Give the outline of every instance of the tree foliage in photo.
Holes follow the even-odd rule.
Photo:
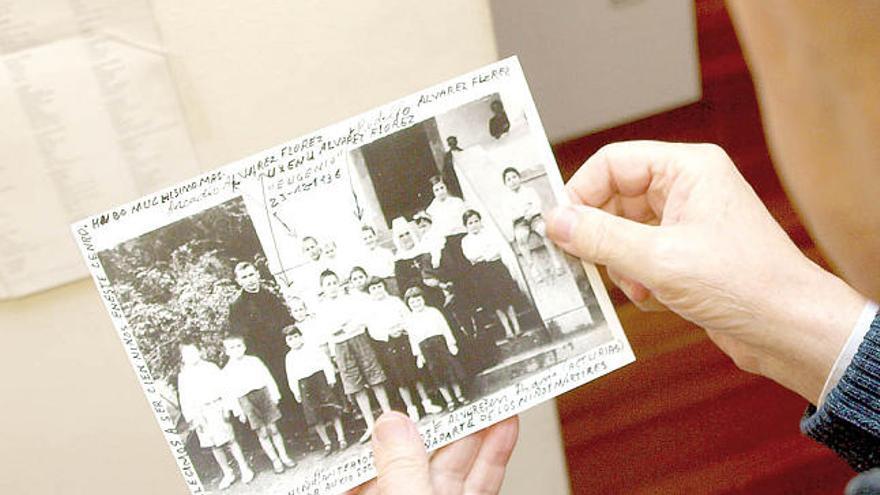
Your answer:
[[[234,281],[234,265],[241,261],[250,261],[258,267],[264,279],[271,279],[264,254],[242,200],[237,198],[222,204],[122,243],[113,248],[100,253],[99,257],[114,288],[120,305],[154,378],[174,383],[180,366],[178,344],[186,339],[197,342],[203,350],[205,358],[220,365],[224,363],[221,340],[228,332],[228,307],[241,291]]]

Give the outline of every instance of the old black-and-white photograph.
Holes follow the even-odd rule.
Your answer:
[[[166,408],[184,439],[187,453],[206,488],[226,489],[237,480],[246,484],[260,477],[261,472],[279,473],[297,464],[293,459],[309,449],[303,427],[286,377],[284,343],[280,330],[295,323],[283,298],[268,272],[265,256],[243,201],[239,197],[122,243],[98,255],[113,286],[127,321],[157,385]]]
[[[493,91],[417,118],[409,106],[393,106],[377,120],[391,130],[368,140],[369,126],[349,124],[345,147],[327,148],[325,139],[306,138],[248,166],[233,165],[231,182],[238,194],[148,231],[108,246],[97,254],[139,354],[149,371],[154,410],[180,439],[200,485],[206,490],[246,494],[286,493],[303,487],[329,493],[346,489],[365,476],[340,469],[368,461],[374,423],[383,412],[398,410],[416,421],[425,435],[467,416],[467,424],[490,424],[609,370],[577,365],[572,379],[556,374],[548,396],[530,395],[530,385],[503,401],[491,399],[604,345],[619,345],[621,335],[596,292],[595,281],[578,261],[562,253],[547,237],[543,212],[557,203],[558,172],[527,93]],[[307,153],[316,142],[322,146],[323,159]],[[298,169],[311,159],[319,164]]]
[[[443,406],[452,407],[510,385],[521,377],[612,338],[596,305],[596,298],[579,263],[563,255],[546,237],[542,211],[555,203],[539,148],[522,109],[508,108],[497,93],[463,105],[350,152],[351,176],[359,179],[366,208],[380,212],[374,223],[364,228],[365,244],[352,252],[348,287],[357,291],[358,272],[364,271],[367,278],[384,275],[387,297],[404,302],[411,314],[434,310],[443,316],[444,325],[423,329],[414,323],[395,325],[396,332],[408,335],[416,361],[451,363],[446,368],[464,371],[465,379],[437,376],[430,365],[425,381],[450,382]],[[388,340],[378,331],[379,341]]]

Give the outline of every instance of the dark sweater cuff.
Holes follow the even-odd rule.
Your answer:
[[[828,395],[822,407],[817,410],[813,405],[808,408],[801,422],[801,430],[807,435],[832,449],[858,471],[863,471],[880,466],[880,313],[878,313],[852,361],[841,379]]]

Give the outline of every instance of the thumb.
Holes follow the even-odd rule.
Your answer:
[[[565,205],[554,209],[548,214],[547,227],[548,236],[566,251],[586,261],[613,267],[620,272],[647,282],[652,277],[648,265],[650,258],[649,253],[656,234],[655,227],[640,223],[616,216],[599,209],[583,205]]]
[[[377,482],[380,495],[430,495],[432,491],[430,480],[428,456],[414,423],[406,416],[398,412],[390,411],[382,415],[375,424],[372,444],[374,449],[375,463],[378,473]]]

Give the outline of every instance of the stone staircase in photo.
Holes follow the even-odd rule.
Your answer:
[[[498,343],[496,351],[499,363],[478,374],[475,378],[473,384],[473,390],[478,397],[494,391],[507,385],[521,377],[552,365],[558,362],[557,351],[559,343],[552,345],[546,332],[541,329],[536,329],[525,332],[514,338]]]
[[[503,362],[519,356],[528,351],[536,349],[548,343],[549,339],[546,332],[540,329],[533,329],[524,332],[512,339],[507,339],[498,343],[497,351],[498,359]]]
[[[499,358],[497,364],[488,368],[476,375],[472,384],[472,396],[481,397],[506,387],[528,375],[550,367],[609,339],[607,327],[603,324],[586,331],[580,331],[561,338],[551,339],[548,333],[540,329],[527,331],[515,338],[499,343],[497,351]]]

